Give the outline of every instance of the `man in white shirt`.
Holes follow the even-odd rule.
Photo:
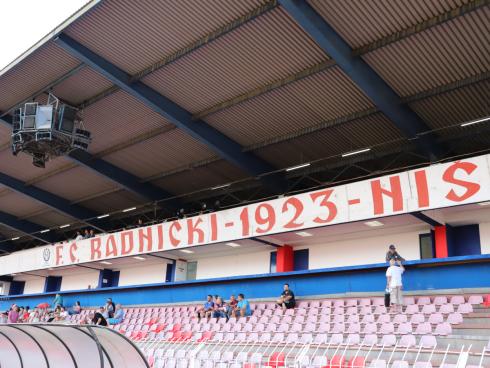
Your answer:
[[[401,312],[403,303],[402,288],[402,275],[404,272],[404,268],[401,261],[395,261],[395,259],[390,259],[390,265],[386,272],[387,283],[386,288],[390,290],[390,302],[393,307],[393,312]],[[398,266],[395,265],[398,264]]]

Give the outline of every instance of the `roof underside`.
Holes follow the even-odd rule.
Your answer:
[[[277,170],[312,161],[308,169],[287,174],[287,192],[299,191],[339,181],[430,162],[394,120],[372,100],[363,86],[355,83],[342,63],[330,57],[315,39],[279,1],[253,0],[201,2],[193,0],[165,3],[105,0],[93,7],[73,21],[61,32],[126,73],[177,105],[194,119],[188,124],[196,124],[231,139],[244,155]],[[380,76],[386,85],[423,123],[424,129],[442,149],[441,160],[490,150],[490,130],[487,125],[461,128],[460,123],[490,115],[490,0],[420,0],[408,2],[376,1],[354,1],[346,2],[310,0],[308,5],[345,41],[354,56],[364,61],[370,71]],[[8,116],[15,107],[27,100],[46,101],[46,92],[51,90],[62,100],[83,109],[83,122],[94,138],[89,150],[91,160],[100,159],[170,197],[174,196],[184,208],[194,209],[202,202],[233,205],[271,195],[263,182],[195,135],[190,134],[132,94],[118,88],[104,74],[79,60],[52,38],[0,74],[0,116]],[[0,172],[23,182],[26,187],[40,188],[94,214],[110,213],[137,205],[139,214],[150,220],[174,215],[163,205],[156,205],[141,191],[133,190],[113,176],[66,156],[49,161],[45,169],[35,168],[25,154],[15,157],[10,154],[10,130],[7,124],[0,124]],[[45,227],[73,224],[70,230],[84,221],[0,182],[0,211]],[[370,146],[372,153],[342,161],[340,154]],[[22,233],[0,224],[0,237],[9,239]],[[25,236],[19,247],[36,245]],[[121,219],[109,226],[124,226],[128,220]],[[214,190],[210,188],[233,182],[226,189]]]

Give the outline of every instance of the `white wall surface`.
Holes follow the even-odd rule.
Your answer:
[[[309,249],[309,269],[314,269],[355,265],[377,263],[384,262],[386,253],[390,244],[394,244],[399,254],[407,260],[415,260],[420,259],[419,238],[419,234],[430,232],[430,228],[401,233],[395,233],[373,236],[368,236],[365,234],[361,237],[357,236],[350,239],[336,240],[327,241],[306,247],[300,247]]]
[[[480,235],[481,253],[484,254],[490,254],[490,222],[485,222],[487,223],[480,223],[479,226]]]
[[[270,267],[270,251],[265,251],[261,252],[257,252],[230,256],[205,258],[197,260],[197,279],[202,279],[233,276],[257,274],[269,273]]]
[[[166,271],[167,267],[167,263],[163,262],[162,263],[147,265],[143,265],[136,267],[132,267],[124,268],[120,269],[119,286],[136,285],[156,283],[161,283],[165,282]]]
[[[35,278],[25,280],[24,293],[24,294],[28,294],[43,293],[44,289],[45,282],[45,278],[37,277]]]
[[[97,288],[98,284],[99,276],[99,271],[94,270],[85,273],[63,274],[62,277],[61,287],[60,289],[61,291],[68,290],[79,290],[88,289],[89,284],[92,289]]]

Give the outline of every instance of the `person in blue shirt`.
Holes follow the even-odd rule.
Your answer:
[[[244,294],[239,294],[238,297],[238,301],[236,309],[233,312],[235,318],[242,317],[246,317],[251,316],[251,311],[250,304],[245,298]]]
[[[115,308],[115,312],[113,317],[108,319],[108,323],[111,325],[114,325],[119,324],[123,321],[125,314],[123,309],[122,308],[121,304],[117,303]]]
[[[53,307],[56,308],[58,306],[63,307],[63,298],[60,294],[56,294],[54,299],[53,302]]]
[[[213,295],[207,295],[207,300],[204,304],[197,312],[197,315],[199,322],[203,317],[207,318],[211,317],[214,309]]]

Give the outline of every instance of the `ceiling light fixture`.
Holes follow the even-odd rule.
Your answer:
[[[10,239],[13,241],[18,240],[21,238],[19,237],[14,237]]]
[[[50,229],[47,229],[40,231],[40,233],[46,233],[50,231]]]
[[[72,226],[69,224],[63,224],[65,225],[60,225],[59,228],[61,229],[66,228]]]
[[[489,121],[490,120],[490,116],[486,116],[488,117],[478,119],[471,121],[463,123],[459,126],[463,127],[472,125],[487,121]]]
[[[295,234],[302,237],[309,237],[313,236],[313,234],[305,231],[301,231],[303,232],[296,232]]]
[[[100,219],[105,218],[111,216],[108,214],[104,214],[96,217],[98,218],[96,219]]]
[[[180,250],[180,252],[188,254],[190,254],[194,253],[194,251],[185,249],[181,249],[183,250]]]
[[[231,183],[226,184],[220,185],[210,188],[212,189],[210,190],[216,190],[224,188],[231,186]]]
[[[142,261],[146,260],[146,258],[139,256],[134,256],[133,258],[138,260],[142,260]]]
[[[130,211],[136,210],[137,207],[132,207],[128,208],[121,211],[125,213],[127,212],[131,212]]]
[[[346,157],[363,153],[368,152],[372,149],[370,148],[366,148],[364,149],[358,150],[350,152],[349,152],[342,154],[342,157]]]
[[[290,167],[285,169],[286,172],[288,172],[296,170],[307,167],[311,165],[311,163],[306,163],[302,164]]]
[[[231,247],[240,247],[241,245],[237,243],[231,242],[227,242],[229,243],[224,243],[227,245]]]
[[[113,263],[106,261],[100,261],[101,264],[110,265]]]
[[[378,227],[383,226],[385,225],[381,222],[376,220],[372,221],[365,222],[365,225],[372,227]]]

